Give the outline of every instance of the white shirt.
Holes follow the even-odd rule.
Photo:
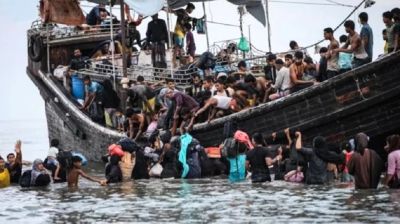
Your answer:
[[[275,85],[273,85],[274,88],[280,90],[284,91],[289,89],[293,86],[291,86],[290,72],[289,68],[283,67],[278,71],[277,72],[277,76],[276,80]]]
[[[216,109],[217,108],[225,110],[229,109],[230,103],[232,99],[231,97],[217,95],[213,96],[217,101]]]
[[[50,147],[48,154],[48,157],[51,157],[56,158],[58,153],[59,153],[59,149],[55,147]]]

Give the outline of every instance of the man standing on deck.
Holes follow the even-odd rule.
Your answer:
[[[393,21],[393,14],[389,11],[385,12],[384,12],[382,16],[383,16],[383,21],[386,26],[387,40],[388,49],[388,53],[392,53],[394,50],[394,41],[395,43],[394,36],[394,29],[395,25]]]
[[[195,24],[196,19],[189,16],[194,10],[195,8],[194,4],[190,3],[188,3],[186,9],[180,9],[173,11],[172,11],[177,17],[177,19],[174,34],[174,40],[175,46],[179,49],[183,49],[184,43],[184,38],[186,33],[185,30],[185,24],[192,22]]]
[[[360,36],[355,30],[355,23],[351,20],[349,20],[344,23],[344,26],[346,31],[349,35],[348,41],[344,45],[342,48],[332,50],[336,53],[340,52],[353,53],[353,68],[356,68],[368,63],[367,58],[368,60],[368,55],[364,48],[363,43]]]
[[[326,74],[328,79],[329,79],[338,75],[339,70],[338,59],[338,54],[334,50],[339,48],[339,43],[334,37],[334,33],[333,29],[329,27],[324,29],[324,36],[325,40],[329,40],[330,42],[329,46],[328,47],[328,51],[325,56],[326,56],[327,62],[327,70]]]
[[[168,32],[166,24],[164,20],[158,18],[158,14],[156,14],[152,16],[152,20],[153,21],[149,22],[146,34],[147,42],[153,44],[152,49],[152,58],[153,66],[155,67],[162,68],[166,68],[166,62],[165,55],[166,57],[165,49],[165,45],[168,41]]]
[[[368,23],[368,14],[364,12],[363,12],[359,14],[359,20],[362,25],[361,31],[360,32],[360,36],[364,46],[365,50],[366,51],[368,55],[367,62],[368,63],[372,62],[373,52],[373,33],[371,28]]]

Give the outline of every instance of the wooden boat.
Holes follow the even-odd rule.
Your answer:
[[[366,65],[333,78],[317,85],[274,101],[221,118],[216,119],[209,123],[196,124],[191,134],[205,146],[219,145],[223,140],[223,124],[232,118],[238,122],[239,128],[249,133],[260,132],[266,135],[282,130],[287,127],[297,130],[301,130],[304,134],[304,140],[309,143],[314,136],[319,135],[325,136],[330,142],[340,142],[351,137],[358,132],[362,131],[367,133],[372,139],[383,134],[399,130],[400,126],[400,51],[379,59]],[[48,127],[49,139],[56,138],[60,140],[61,148],[77,150],[81,152],[91,160],[98,161],[106,151],[107,146],[125,136],[117,131],[108,129],[92,121],[88,116],[78,109],[77,104],[59,81],[50,74],[58,64],[68,64],[74,49],[78,48],[85,52],[94,49],[96,45],[109,38],[109,33],[97,33],[49,39],[32,29],[28,31],[29,51],[27,74],[38,88],[45,104]],[[102,78],[101,73],[93,78]]]

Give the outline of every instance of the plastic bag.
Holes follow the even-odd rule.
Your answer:
[[[160,163],[156,163],[150,170],[149,172],[149,176],[152,177],[161,177],[161,174],[163,170],[163,168]]]
[[[246,38],[245,37],[241,37],[238,45],[238,49],[244,52],[246,52],[250,51],[250,45]]]

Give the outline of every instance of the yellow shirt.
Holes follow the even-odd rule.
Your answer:
[[[4,188],[10,186],[10,177],[8,169],[4,169],[4,171],[0,173],[0,188]]]

